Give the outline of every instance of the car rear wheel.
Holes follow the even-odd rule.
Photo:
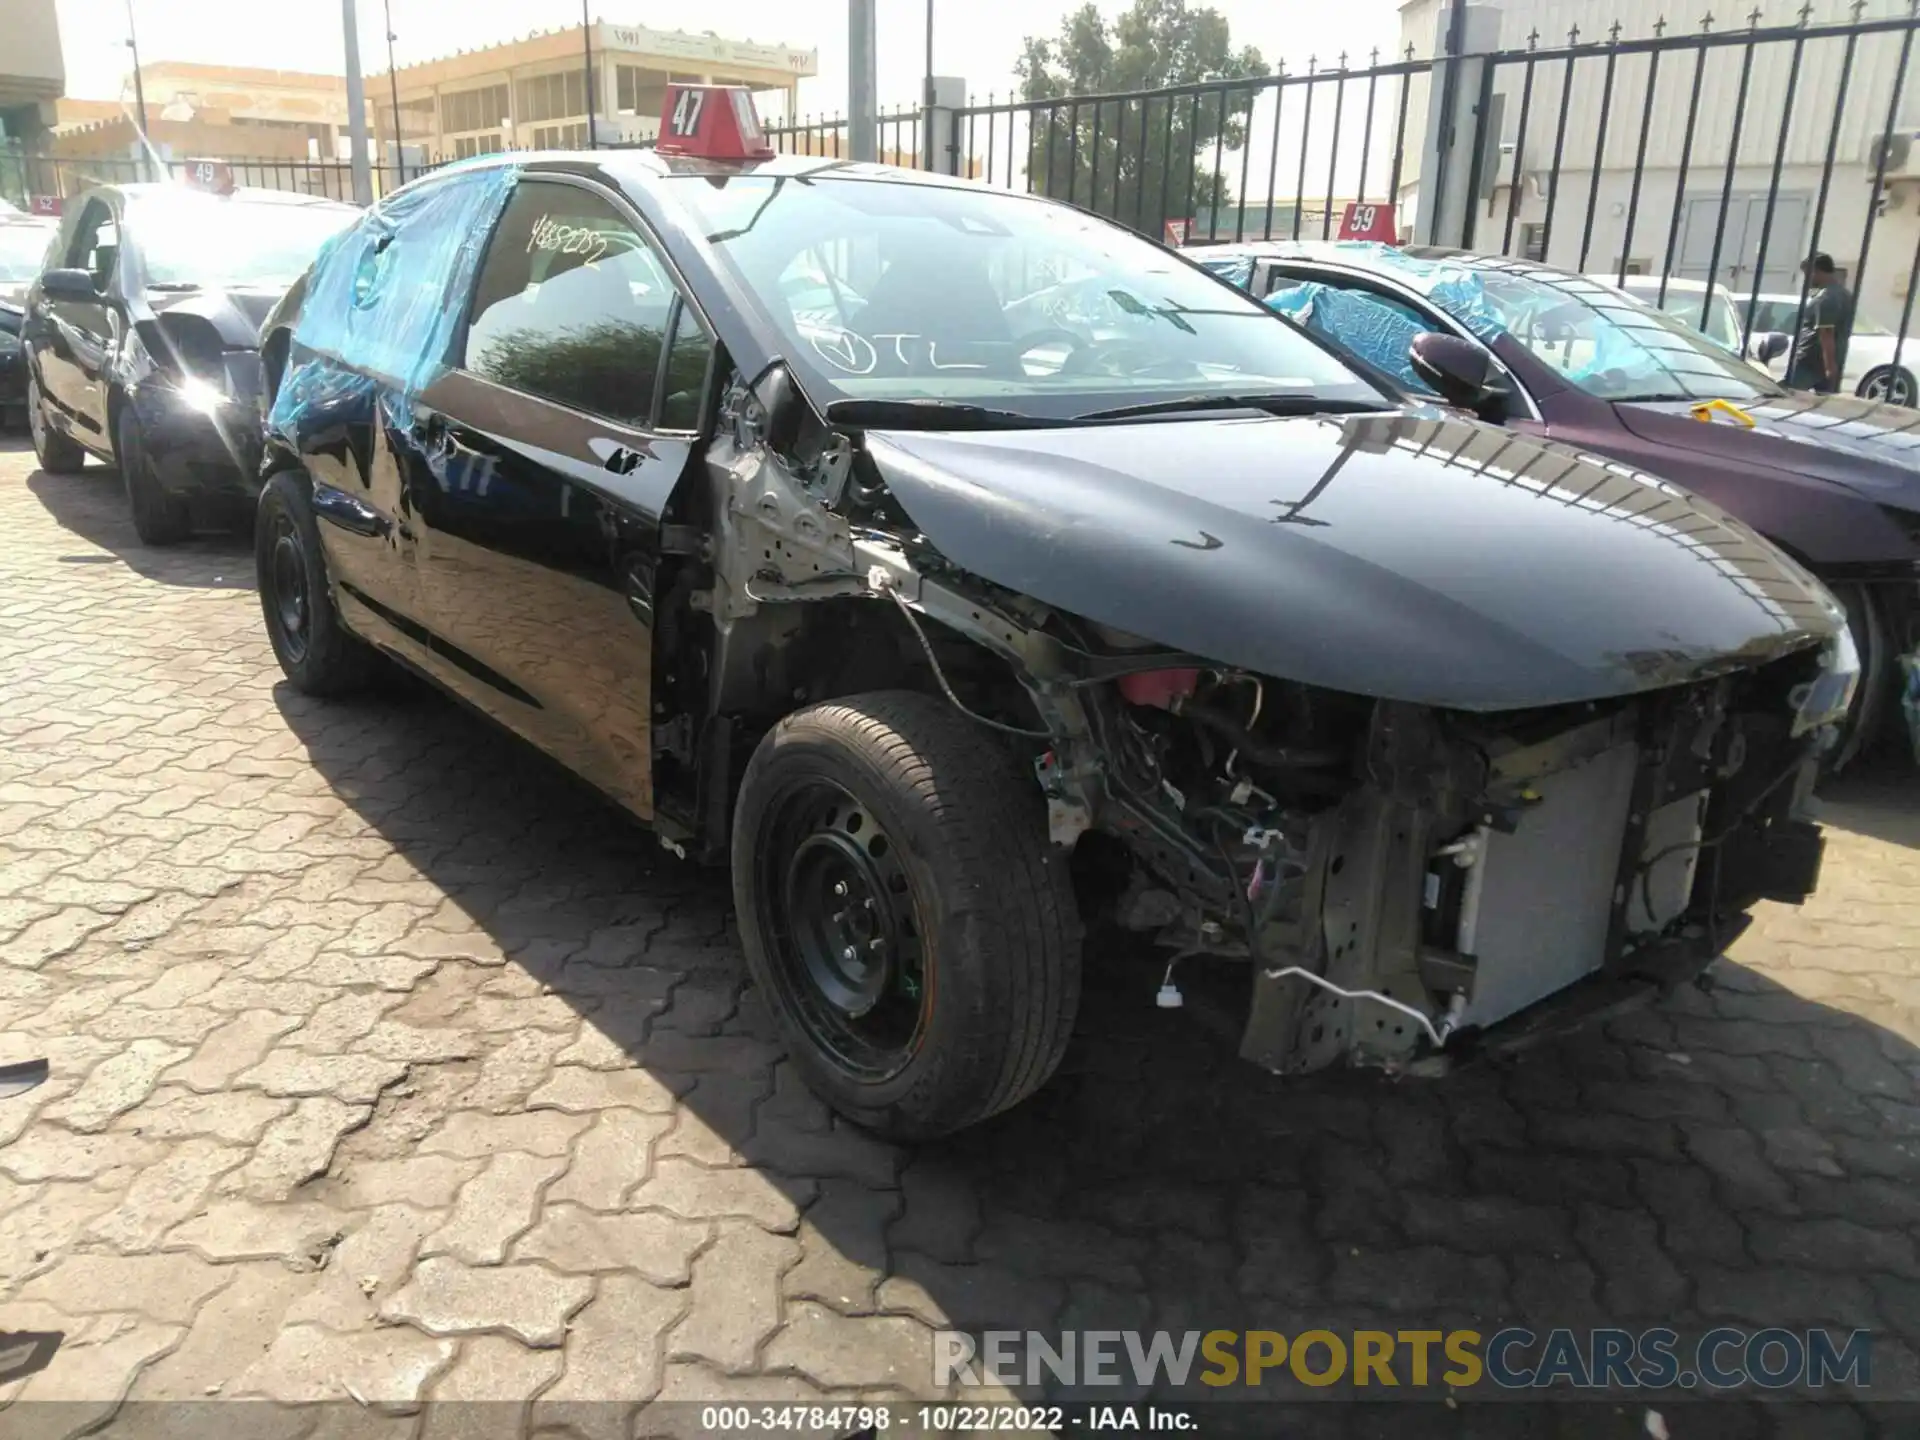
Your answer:
[[[1920,386],[1911,372],[1904,367],[1882,366],[1869,371],[1861,380],[1856,392],[1859,396],[1905,407],[1913,407],[1920,398]]]
[[[894,1139],[926,1139],[957,1131],[1017,1103],[1047,1081],[1065,1048],[1079,999],[1079,932],[1065,854],[1050,847],[1040,791],[1001,745],[946,704],[915,692],[877,692],[809,707],[783,719],[760,743],[743,777],[733,831],[733,884],[747,958],[800,1070],[817,1093],[854,1122]]]
[[[131,406],[122,406],[115,427],[115,452],[135,529],[143,543],[155,547],[172,545],[190,536],[191,524],[186,504],[180,498],[168,495],[160,484],[147,450],[143,429]]]
[[[284,470],[268,481],[257,506],[254,531],[257,587],[269,638],[283,672],[298,690],[316,696],[340,695],[363,687],[378,670],[378,654],[344,628],[333,600],[304,475]]]
[[[42,470],[54,474],[71,474],[82,470],[87,453],[81,446],[54,428],[46,416],[45,401],[30,359],[27,364],[27,389],[26,408],[29,431],[38,464]]]

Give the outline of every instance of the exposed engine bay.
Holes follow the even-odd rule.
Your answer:
[[[1069,614],[955,568],[912,524],[855,440],[815,423],[777,434],[783,406],[736,380],[726,395],[702,506],[683,532],[712,538],[682,551],[678,582],[710,643],[661,649],[706,657],[662,678],[656,700],[674,716],[745,717],[749,731],[798,702],[909,676],[1000,732],[1032,767],[1056,846],[1103,845],[1125,857],[1106,901],[1115,922],[1166,947],[1170,957],[1227,956],[1251,966],[1254,984],[1241,1053],[1274,1071],[1307,1071],[1345,1060],[1422,1073],[1495,1039],[1512,1044],[1696,976],[1734,940],[1757,899],[1797,902],[1818,882],[1820,831],[1795,817],[1814,776],[1814,730],[1837,706],[1829,659],[1815,646],[1696,682],[1526,711],[1465,711],[1353,695],[1219,664]],[[661,831],[702,847],[724,820],[728,719],[660,725]]]

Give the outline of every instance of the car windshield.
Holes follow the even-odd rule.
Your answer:
[[[1380,405],[1387,397],[1327,351],[1241,293],[1123,229],[1064,207],[1002,192],[839,177],[680,177],[676,192],[751,302],[786,339],[796,376],[817,402],[909,400],[978,404],[1036,419],[1065,419],[1104,409],[1193,396],[1257,394],[1314,403]]]
[[[1620,292],[1611,285],[1581,276],[1493,261],[1473,266],[1390,253],[1383,260],[1489,343],[1508,336],[1577,389],[1608,401],[1724,399],[1738,403],[1780,393],[1772,378],[1706,337],[1694,325]]]
[[[30,224],[0,223],[0,283],[16,283],[33,279],[40,271],[53,228]]]
[[[287,287],[305,271],[326,239],[350,223],[359,212],[347,206],[258,202],[188,192],[144,197],[129,207],[128,230],[136,244],[147,283],[163,287]]]

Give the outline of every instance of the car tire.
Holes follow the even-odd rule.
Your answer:
[[[335,606],[310,501],[307,478],[299,471],[281,471],[268,482],[257,505],[254,530],[257,587],[268,636],[282,671],[295,688],[306,694],[328,698],[362,689],[380,669],[377,652],[346,629]]]
[[[144,544],[158,548],[175,544],[191,535],[191,520],[184,500],[167,494],[159,482],[146,449],[143,427],[130,405],[122,405],[115,424],[115,454],[136,533]]]
[[[1860,678],[1853,703],[1839,727],[1837,738],[1826,754],[1821,768],[1826,775],[1839,775],[1862,753],[1871,750],[1878,736],[1889,701],[1893,699],[1898,676],[1889,673],[1890,654],[1884,617],[1870,588],[1858,585],[1833,585],[1833,593],[1846,610],[1849,628],[1860,663]]]
[[[1040,1087],[1055,1070],[1069,1038],[1079,998],[1080,932],[1065,853],[1050,845],[1041,792],[1004,745],[940,700],[912,692],[875,692],[808,707],[783,719],[760,742],[742,778],[732,834],[733,886],[747,960],[804,1079],[841,1115],[892,1140],[923,1140],[950,1134],[1014,1105]]]
[[[1873,369],[1863,376],[1856,389],[1858,396],[1910,408],[1920,401],[1920,386],[1912,372],[1903,366],[1881,366]]]
[[[27,390],[26,407],[28,428],[39,467],[49,474],[71,474],[79,472],[84,466],[87,452],[75,441],[53,428],[46,415],[44,399],[30,357],[27,363]]]

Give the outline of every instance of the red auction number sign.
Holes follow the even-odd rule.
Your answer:
[[[1397,243],[1393,211],[1390,205],[1365,202],[1350,202],[1346,205],[1337,237],[1342,240],[1374,241],[1391,245]]]
[[[37,194],[29,197],[28,207],[30,214],[59,217],[63,212],[62,198],[58,196]]]
[[[771,159],[775,153],[758,120],[749,91],[744,87],[669,84],[666,92],[657,149],[661,154],[723,159]]]
[[[191,188],[212,194],[227,195],[235,190],[235,179],[231,166],[224,162],[206,159],[197,159],[187,161],[180,175],[181,182]]]

